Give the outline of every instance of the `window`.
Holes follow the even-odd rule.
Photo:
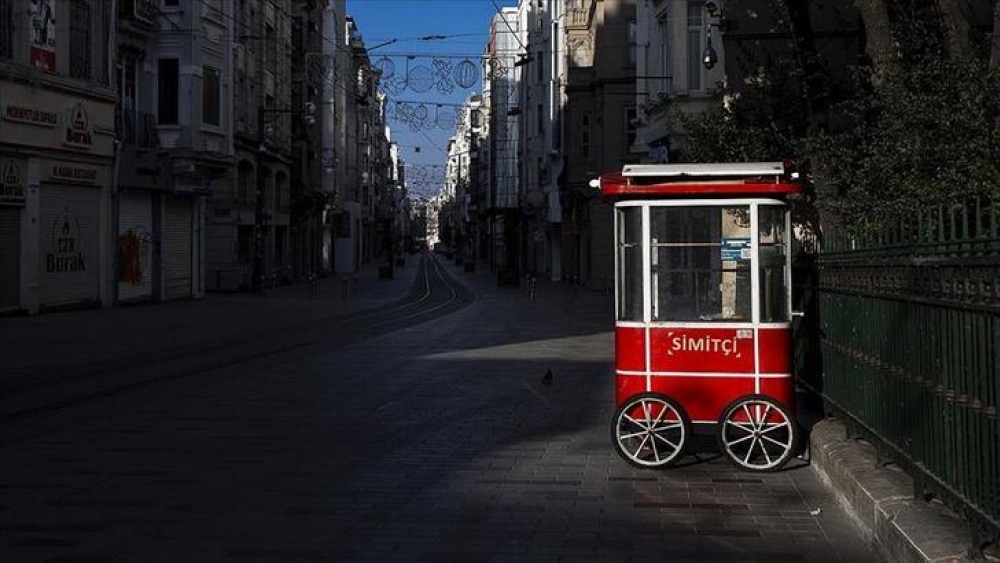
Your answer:
[[[669,22],[667,14],[663,13],[658,17],[657,22],[660,56],[661,60],[660,65],[660,74],[664,77],[672,77],[671,68],[669,41],[670,37],[669,30]],[[669,81],[665,79],[662,81],[663,91],[669,90],[671,85]]]
[[[537,81],[542,83],[545,79],[545,66],[544,51],[538,51],[536,56],[536,60],[535,62],[537,71]]]
[[[784,207],[759,205],[758,212],[759,252],[760,308],[760,322],[785,322],[789,321],[788,302],[788,293],[785,274],[786,264],[787,237]]]
[[[536,133],[540,136],[544,135],[545,127],[545,113],[543,104],[537,104],[537,120],[536,124],[537,128]]]
[[[203,115],[203,123],[218,126],[221,124],[220,94],[220,78],[221,74],[219,70],[209,67],[203,67],[202,103]]]
[[[91,77],[91,19],[90,6],[88,0],[74,0],[70,6],[70,77],[88,81]]]
[[[581,118],[581,136],[580,140],[581,156],[585,159],[590,157],[590,120],[589,115],[584,114]]]
[[[751,321],[751,290],[749,206],[654,207],[650,208],[651,263],[650,270],[651,313],[653,321]]]
[[[122,78],[118,84],[118,94],[121,101],[119,105],[121,133],[126,141],[134,142],[138,140],[137,122],[136,115],[137,67],[136,60],[129,56],[124,56],[121,60],[121,70]]]
[[[626,108],[625,113],[626,152],[630,151],[636,140],[638,121],[638,116],[636,108],[632,107],[630,108]]]
[[[163,0],[163,5],[166,7],[175,7],[179,5],[179,0]]]
[[[703,77],[703,69],[701,56],[704,46],[704,20],[703,16],[704,2],[688,2],[688,91],[700,91],[704,90]]]
[[[642,207],[635,206],[616,208],[617,232],[617,240],[616,263],[618,287],[617,319],[623,321],[643,321],[642,271],[642,256],[641,227]]]
[[[13,11],[12,4],[14,0],[0,0],[0,59],[9,59],[13,58]]]
[[[628,27],[627,34],[628,32],[628,67],[635,67],[637,59],[637,24],[635,20],[630,20],[627,25]]]
[[[179,104],[178,94],[179,82],[179,68],[178,59],[158,59],[158,124],[178,124]]]

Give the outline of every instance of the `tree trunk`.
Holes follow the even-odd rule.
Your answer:
[[[997,0],[994,5],[993,18],[993,25],[990,45],[991,49],[990,62],[990,68],[995,70],[1000,68],[1000,0]]]
[[[886,73],[892,68],[893,38],[887,7],[884,0],[855,0],[855,4],[862,18],[865,30],[866,46],[866,53],[871,61],[872,69],[872,80],[875,85],[880,84]]]
[[[954,0],[935,0],[942,19],[949,53],[952,58],[959,59],[967,57],[970,51],[969,28],[969,22],[963,14],[961,2]]]
[[[809,123],[808,127],[810,132],[825,129],[825,124],[828,89],[827,76],[821,64],[816,48],[815,36],[810,17],[808,3],[797,0],[785,0],[785,6],[794,36],[796,53],[802,72],[802,86]]]

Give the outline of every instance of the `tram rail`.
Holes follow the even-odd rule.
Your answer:
[[[462,308],[472,300],[472,294],[452,279],[431,253],[424,254],[417,276],[420,281],[405,297],[380,307],[282,326],[276,339],[274,329],[214,341],[209,344],[173,348],[154,355],[147,353],[101,365],[82,366],[43,367],[38,370],[54,370],[71,375],[39,381],[28,374],[16,376],[0,383],[0,394],[7,408],[0,402],[0,428],[48,414],[54,414],[76,407],[208,373],[318,346],[341,347],[424,322]],[[136,370],[147,371],[156,375],[136,378]],[[49,390],[44,399],[32,399],[30,395]],[[87,391],[71,389],[86,384]],[[0,443],[8,441],[8,436],[0,435]]]

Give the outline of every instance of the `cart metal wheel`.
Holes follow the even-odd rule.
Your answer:
[[[611,427],[612,439],[619,454],[628,462],[636,466],[646,468],[666,467],[677,461],[682,455],[691,435],[689,419],[683,409],[675,401],[664,395],[652,393],[644,393],[629,398],[614,414]]]
[[[761,472],[774,471],[781,468],[792,456],[796,451],[799,437],[798,425],[786,407],[773,399],[763,395],[750,395],[738,399],[729,405],[723,412],[718,424],[718,437],[721,450],[731,462],[742,469]]]

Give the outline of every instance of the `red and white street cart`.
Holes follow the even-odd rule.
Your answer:
[[[795,453],[799,432],[794,416],[794,387],[791,370],[791,224],[786,198],[802,190],[783,163],[627,165],[621,173],[605,174],[599,180],[603,194],[614,200],[616,287],[616,410],[612,422],[612,439],[622,458],[640,467],[665,467],[679,460],[692,440],[692,425],[714,425],[721,451],[736,465],[747,470],[764,471],[780,469]]]

